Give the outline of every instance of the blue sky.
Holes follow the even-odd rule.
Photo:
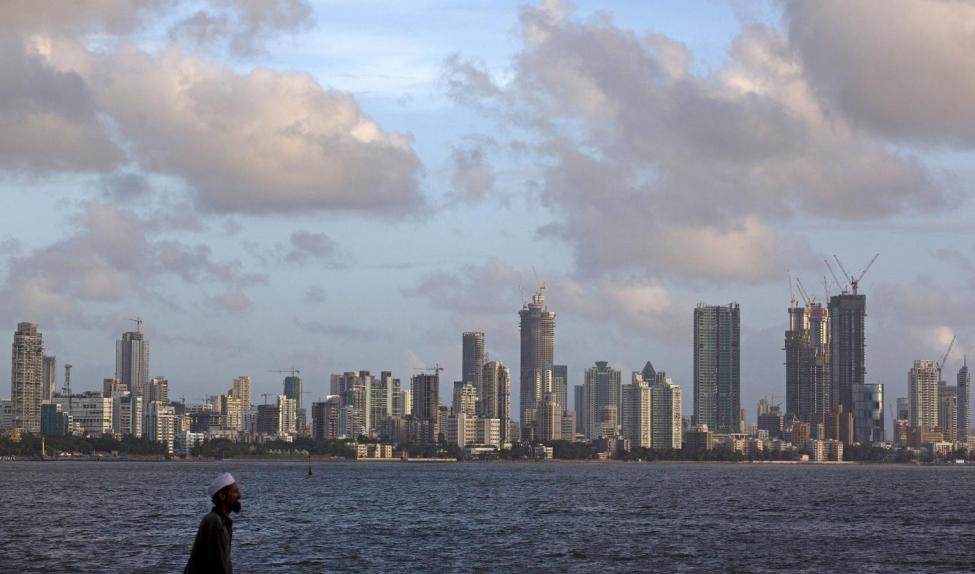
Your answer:
[[[583,368],[604,359],[628,373],[650,359],[685,389],[685,412],[691,411],[691,309],[696,302],[742,304],[744,405],[752,417],[757,399],[772,394],[784,401],[783,347],[789,270],[822,298],[826,256],[839,255],[851,272],[882,253],[862,285],[868,297],[868,381],[886,383],[889,402],[906,392],[906,372],[914,358],[937,359],[954,333],[959,337],[950,372],[970,347],[975,309],[965,296],[975,282],[970,194],[975,121],[960,102],[975,96],[975,42],[964,26],[975,22],[971,6],[936,1],[780,2],[304,2],[300,0],[133,3],[107,1],[53,14],[19,1],[0,8],[0,41],[10,48],[0,66],[0,164],[0,257],[4,272],[0,316],[12,333],[18,320],[39,321],[49,352],[75,365],[74,388],[94,389],[114,371],[114,340],[140,315],[152,347],[151,374],[169,377],[173,395],[192,399],[225,391],[235,375],[251,374],[257,394],[281,389],[276,369],[300,368],[315,399],[327,392],[328,373],[356,369],[391,370],[406,381],[417,366],[443,365],[443,395],[459,375],[461,331],[484,330],[490,354],[517,371],[517,310],[541,280],[558,315],[556,359],[570,366],[570,384],[581,384]]]

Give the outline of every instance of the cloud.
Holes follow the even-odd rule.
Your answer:
[[[219,0],[176,23],[170,31],[170,37],[175,41],[187,42],[202,47],[208,47],[219,42],[226,43],[227,50],[233,55],[243,57],[252,56],[263,51],[263,44],[274,35],[283,32],[296,32],[312,24],[312,10],[308,3],[302,0]]]
[[[388,337],[386,334],[354,325],[334,323],[325,323],[318,321],[303,321],[297,320],[300,327],[307,332],[342,339],[374,340],[378,337]]]
[[[853,122],[895,139],[972,147],[975,140],[975,69],[975,3],[955,0],[864,0],[853,3],[839,0],[794,0],[783,3],[790,41],[803,64],[803,70],[818,94]]]
[[[450,156],[451,170],[452,197],[458,201],[467,202],[480,201],[495,184],[495,178],[494,171],[485,159],[485,151],[482,145],[475,145],[468,148],[455,148]]]
[[[169,239],[154,239],[151,234],[158,231],[156,222],[127,210],[100,203],[87,203],[73,220],[73,229],[63,238],[43,247],[9,257],[6,278],[0,289],[0,315],[11,321],[27,316],[46,323],[84,320],[84,305],[91,303],[115,303],[130,297],[149,298],[158,281],[168,277],[176,277],[189,284],[215,283],[240,289],[249,285],[266,282],[267,276],[246,272],[238,261],[218,261],[213,258],[209,248],[203,244],[191,245]]]
[[[251,309],[252,305],[251,299],[244,292],[226,292],[208,299],[209,304],[221,310],[233,313],[242,313]]]
[[[759,282],[779,277],[788,260],[811,263],[817,259],[803,239],[789,231],[788,222],[804,218],[835,220],[882,219],[901,214],[937,210],[955,201],[954,191],[915,154],[864,132],[822,104],[783,30],[758,25],[745,26],[734,42],[727,65],[702,75],[690,72],[693,55],[685,45],[659,34],[641,34],[618,26],[605,14],[580,22],[563,2],[548,2],[521,10],[522,46],[508,81],[499,82],[480,65],[453,55],[444,63],[449,92],[457,101],[494,114],[504,131],[536,144],[532,151],[543,168],[542,202],[558,217],[539,234],[558,237],[573,246],[579,271],[590,278],[606,273],[633,273],[686,281],[715,280]]]
[[[125,34],[139,27],[146,16],[166,4],[163,0],[88,0],[81,2],[36,2],[29,0],[5,0],[0,6],[0,30],[15,31],[37,31],[59,34],[73,34],[93,32],[105,32],[113,34]]]
[[[329,260],[336,254],[336,243],[327,234],[302,231],[293,232],[290,238],[291,249],[285,256],[285,260],[291,263],[303,264],[313,260]]]
[[[304,300],[309,303],[321,303],[325,302],[326,298],[325,290],[319,285],[310,285],[304,295]]]

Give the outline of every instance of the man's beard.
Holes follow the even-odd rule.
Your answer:
[[[239,500],[234,502],[230,510],[235,513],[240,513],[241,511],[241,503]]]

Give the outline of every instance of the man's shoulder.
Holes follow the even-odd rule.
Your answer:
[[[201,521],[201,526],[214,527],[224,527],[224,522],[220,514],[215,511],[211,511],[204,516]]]

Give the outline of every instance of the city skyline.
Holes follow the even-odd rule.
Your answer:
[[[782,392],[781,349],[789,270],[824,302],[824,260],[836,254],[854,271],[882,252],[860,290],[869,296],[864,383],[898,388],[911,359],[938,359],[954,334],[959,337],[947,368],[956,370],[975,345],[975,308],[964,294],[975,280],[972,236],[970,74],[945,72],[973,68],[965,27],[974,10],[966,3],[806,2],[519,2],[426,3],[408,7],[375,3],[279,1],[280,12],[248,12],[242,3],[199,0],[163,12],[158,4],[103,3],[53,14],[17,2],[4,5],[0,34],[11,56],[0,67],[12,91],[0,104],[0,193],[7,201],[0,238],[0,324],[39,323],[58,369],[72,364],[75,388],[94,388],[115,369],[110,348],[134,317],[144,317],[158,376],[216,395],[240,372],[252,375],[256,393],[281,391],[267,370],[299,365],[306,381],[326,381],[332,372],[369,368],[391,370],[406,381],[413,368],[440,364],[448,370],[440,392],[462,376],[457,333],[485,332],[485,352],[515,369],[511,400],[520,405],[519,336],[511,314],[542,283],[559,319],[555,361],[566,366],[572,386],[596,359],[628,373],[660,358],[691,407],[693,368],[687,310],[700,301],[742,305],[741,405]],[[891,78],[916,68],[927,71],[899,90],[879,90],[864,78]],[[201,20],[226,24],[201,30]]]

